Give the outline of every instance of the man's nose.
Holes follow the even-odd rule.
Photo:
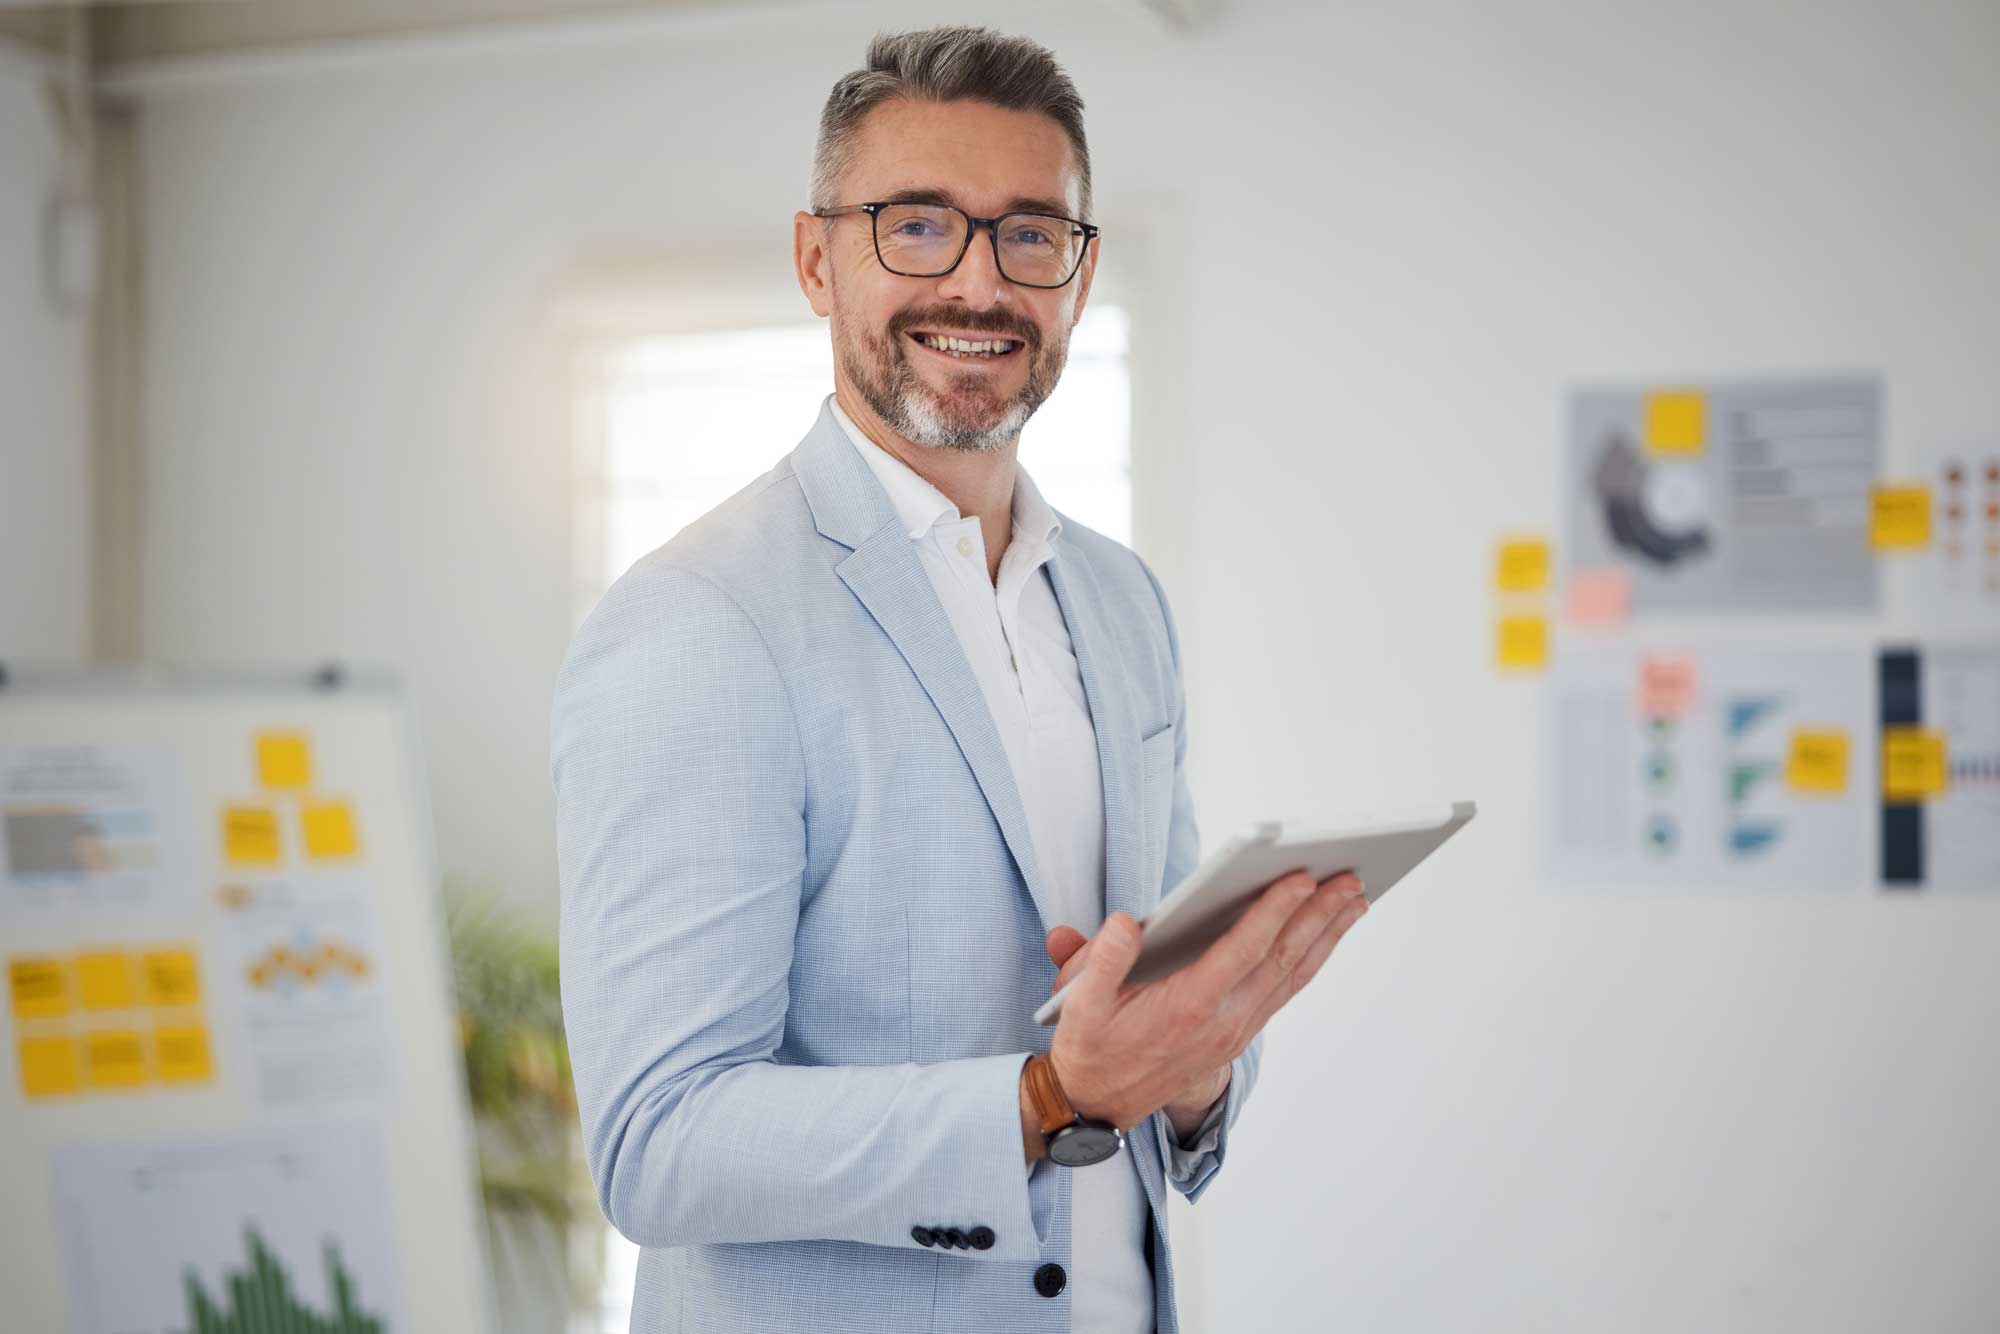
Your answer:
[[[957,266],[939,281],[937,291],[941,298],[960,301],[974,309],[984,309],[1003,304],[1007,299],[1008,281],[999,271],[989,229],[975,226],[966,251]]]

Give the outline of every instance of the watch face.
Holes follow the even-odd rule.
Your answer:
[[[1061,1128],[1048,1138],[1048,1153],[1052,1160],[1065,1167],[1081,1167],[1101,1162],[1115,1155],[1123,1145],[1123,1133],[1106,1123],[1079,1120],[1074,1124]]]

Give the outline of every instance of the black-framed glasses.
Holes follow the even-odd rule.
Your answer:
[[[814,216],[829,217],[865,212],[871,217],[874,247],[880,264],[891,273],[914,277],[939,277],[954,270],[968,249],[975,228],[988,229],[998,270],[1011,282],[1035,288],[1062,288],[1075,276],[1090,240],[1101,233],[1097,226],[1064,216],[1032,212],[1009,212],[993,218],[980,218],[947,204],[869,202],[814,211]]]

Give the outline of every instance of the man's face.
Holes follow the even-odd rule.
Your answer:
[[[822,220],[801,215],[794,233],[800,279],[817,312],[831,319],[838,374],[885,425],[915,444],[980,451],[1005,447],[1054,388],[1065,362],[1071,329],[1083,308],[1096,260],[1096,243],[1089,245],[1075,279],[1060,289],[1038,289],[1015,284],[999,274],[988,230],[978,228],[957,268],[938,278],[893,275],[877,260],[869,216],[858,213]],[[1022,209],[1079,217],[1080,183],[1067,136],[1049,117],[968,101],[929,103],[897,99],[878,106],[864,119],[836,204],[902,199],[951,204],[982,218]],[[1012,344],[1008,350],[969,357],[935,349],[924,340],[941,337]]]

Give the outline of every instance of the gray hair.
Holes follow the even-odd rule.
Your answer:
[[[896,34],[878,34],[869,44],[865,67],[837,80],[822,111],[813,167],[810,206],[814,211],[842,204],[833,194],[854,153],[858,128],[869,111],[894,97],[936,102],[970,99],[1007,109],[1037,112],[1056,121],[1070,141],[1079,169],[1082,219],[1090,218],[1092,196],[1090,161],[1083,123],[1081,95],[1049,50],[1027,38],[1000,34],[984,27],[950,26]]]

